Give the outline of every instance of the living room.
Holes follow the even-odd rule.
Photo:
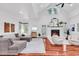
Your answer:
[[[78,50],[79,49],[78,46],[79,45],[78,41],[79,23],[78,18],[79,18],[78,14],[79,10],[79,4],[77,3],[3,3],[1,4],[0,5],[0,33],[1,45],[0,43],[1,51],[0,49],[1,54],[0,55],[16,55],[21,56],[23,55],[28,56],[32,56],[32,55],[36,56],[36,55],[40,56],[41,54],[41,56],[48,55],[46,56],[51,56],[56,55],[54,56],[65,55],[63,56],[68,55],[79,55]],[[9,45],[14,44],[15,44],[15,46],[11,46],[11,47],[6,45],[10,44],[9,43],[11,44]],[[14,39],[13,43],[12,42]],[[8,47],[10,48],[5,48]],[[12,40],[11,40],[9,39],[12,39]],[[11,41],[9,42],[7,41]]]

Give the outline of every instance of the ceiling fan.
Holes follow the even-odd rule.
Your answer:
[[[61,6],[61,8],[64,7],[64,3],[60,3],[55,6]]]
[[[62,9],[65,5],[65,3],[58,3],[60,4],[56,4],[56,6],[60,6]],[[66,3],[71,6],[74,4],[70,3]]]

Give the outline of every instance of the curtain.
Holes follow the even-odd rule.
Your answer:
[[[28,33],[28,24],[26,23],[27,24],[23,23],[20,23],[20,33]]]

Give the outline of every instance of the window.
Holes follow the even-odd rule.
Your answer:
[[[22,33],[28,33],[28,23],[24,23],[20,22],[19,25],[20,23],[20,33],[24,34]]]
[[[5,21],[4,26],[4,32],[10,32],[10,23],[6,23]]]

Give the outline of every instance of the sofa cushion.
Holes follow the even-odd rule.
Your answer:
[[[15,40],[20,40],[20,37],[16,37],[16,38],[13,39]]]
[[[23,50],[26,46],[26,41],[14,41],[14,44],[8,48],[10,49],[8,50],[17,50],[18,52]]]

